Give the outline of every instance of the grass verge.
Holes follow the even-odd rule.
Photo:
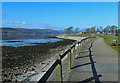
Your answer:
[[[67,35],[70,36],[78,36],[82,37],[91,36],[91,34],[73,34],[71,35]]]
[[[103,38],[105,43],[110,46],[116,51],[120,54],[120,50],[119,52],[120,48],[120,38],[117,36],[113,36],[105,35],[95,34],[96,36],[101,37]],[[117,40],[117,44],[115,46],[111,46],[113,45],[111,44],[116,42],[113,40]]]

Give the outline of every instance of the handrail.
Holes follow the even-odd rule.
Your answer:
[[[65,56],[66,55],[70,52],[70,49],[68,49],[62,56],[61,54],[61,58],[62,60]]]
[[[49,77],[58,64],[60,64],[60,60],[57,59],[54,63],[49,69],[38,82],[39,83],[41,83],[46,82]]]
[[[62,55],[60,55],[60,59],[58,59],[53,63],[53,65],[48,69],[48,71],[40,78],[40,80],[38,81],[38,83],[45,83],[57,66],[58,64],[61,65],[61,69],[62,69],[62,64],[61,64],[61,61],[68,53],[71,53],[71,50],[76,47],[75,46],[77,46],[74,44],[70,47],[70,49],[69,49],[64,53]],[[79,45],[79,44],[82,44],[83,41],[87,40],[87,39],[90,39],[90,38],[97,38],[95,36],[92,36],[92,37],[87,37],[88,38],[82,39],[81,41],[77,42],[77,44]],[[71,55],[70,55],[70,59],[71,59]],[[71,63],[70,63],[70,67],[71,67]],[[61,71],[61,74],[62,74],[62,71]],[[62,79],[62,78],[61,79]],[[62,81],[62,80],[61,81]]]

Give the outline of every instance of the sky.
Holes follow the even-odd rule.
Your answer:
[[[73,28],[78,28],[82,29],[89,28],[93,26],[101,26],[105,27],[108,25],[114,25],[118,26],[118,2],[2,2],[2,26],[4,27],[21,28],[41,29],[46,29],[63,30],[71,26],[75,27]]]
[[[2,2],[118,2],[120,0],[2,0]]]

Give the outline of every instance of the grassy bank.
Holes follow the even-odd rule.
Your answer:
[[[105,35],[95,34],[96,36],[101,37],[103,38],[105,43],[110,46],[116,51],[120,54],[120,50],[119,52],[120,46],[120,40],[118,36],[113,36]],[[114,40],[117,40],[117,44],[113,46],[112,43],[115,43]]]
[[[73,34],[71,35],[67,35],[70,36],[77,36],[82,37],[91,36],[91,34],[75,34],[77,35]]]

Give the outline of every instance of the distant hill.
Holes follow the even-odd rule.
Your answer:
[[[3,27],[2,30],[2,38],[3,40],[14,39],[31,39],[38,38],[42,38],[50,36],[55,36],[60,35],[64,33],[64,31],[55,30],[45,29],[31,29],[19,28],[15,28]]]

